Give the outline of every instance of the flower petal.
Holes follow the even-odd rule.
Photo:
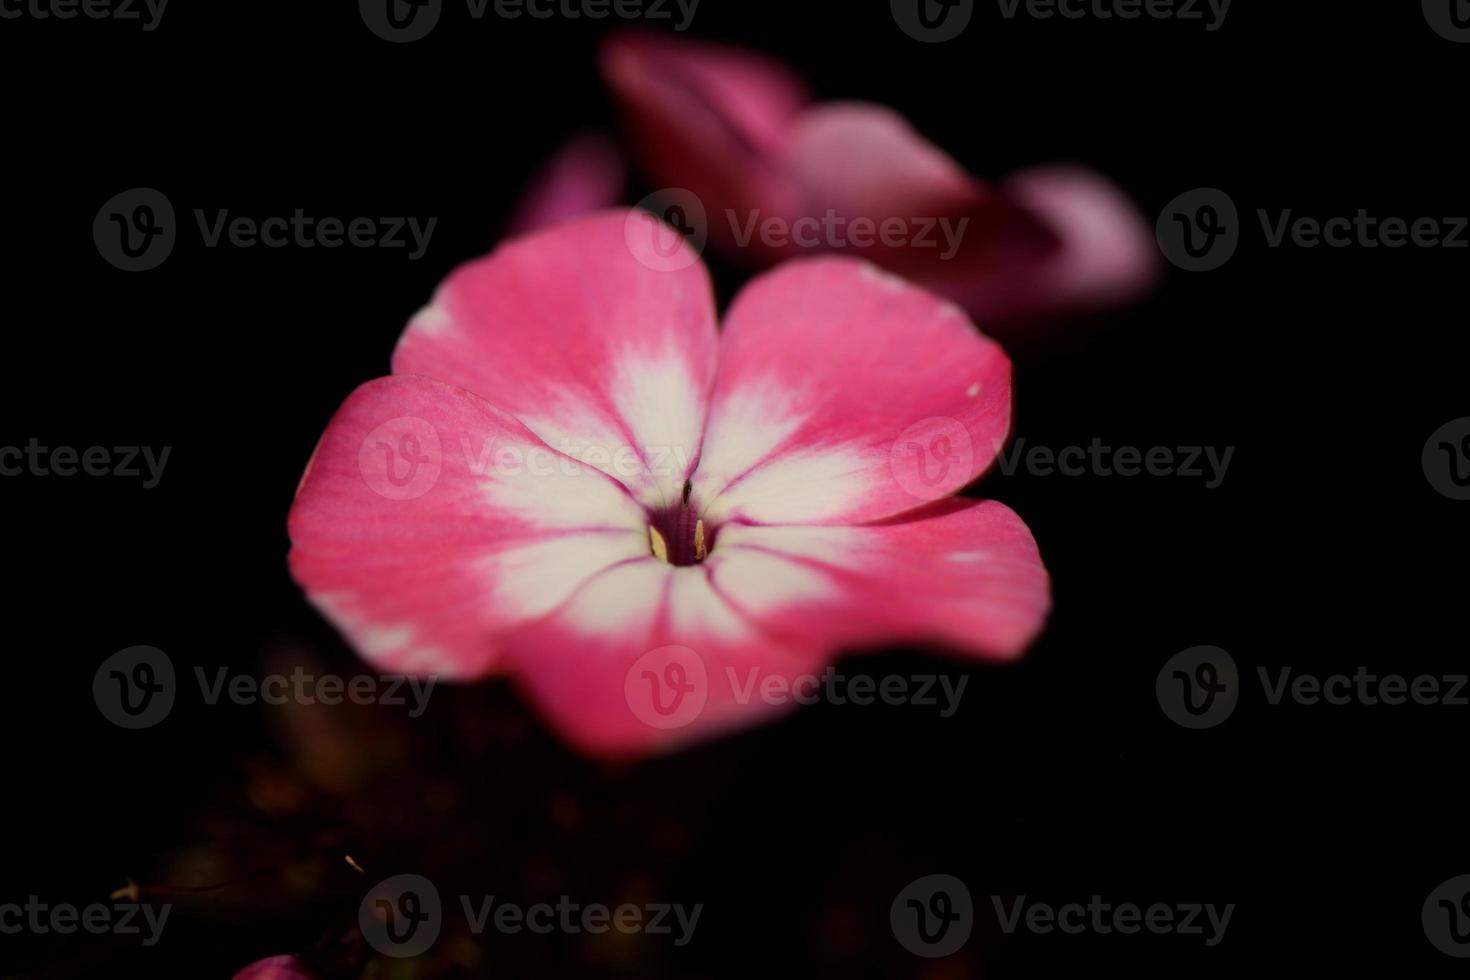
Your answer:
[[[865,258],[958,302],[988,331],[996,333],[1123,303],[1144,293],[1156,280],[1159,263],[1148,226],[1134,204],[1103,178],[1080,168],[1049,167],[1028,171],[1003,183],[983,183],[886,106],[855,102],[809,104],[801,81],[780,64],[751,53],[669,37],[619,36],[604,50],[604,76],[625,107],[633,143],[653,181],[693,191],[703,203],[710,240],[735,261],[757,266],[829,249]],[[779,222],[769,234],[763,229],[770,218]]]
[[[809,98],[799,77],[777,62],[755,54],[714,44],[685,41],[645,32],[630,31],[613,34],[602,50],[602,75],[620,103],[644,169],[655,183],[690,191],[716,213],[709,213],[709,232],[732,249],[736,241],[722,212],[727,208],[744,215],[758,209],[783,214],[794,211],[802,198],[786,163],[792,125]]]
[[[1014,512],[997,502],[951,499],[883,523],[852,527],[817,527],[730,525],[722,528],[709,564],[714,587],[740,611],[782,636],[825,637],[844,646],[873,645],[900,640],[933,642],[970,654],[1009,658],[1023,651],[1042,626],[1050,604],[1049,579],[1030,531]]]
[[[1117,187],[1099,175],[1079,167],[1053,166],[1027,170],[1005,182],[1004,189],[1013,200],[1040,217],[1056,236],[1059,245],[1038,261],[1001,265],[964,279],[935,285],[970,311],[978,322],[1001,329],[1038,320],[1055,319],[1127,303],[1145,294],[1159,279],[1159,252],[1152,232],[1133,203]]]
[[[313,602],[348,637],[364,657],[388,670],[459,677],[477,676],[494,666],[503,633],[553,609],[584,581],[611,564],[649,554],[645,514],[616,481],[547,447],[513,417],[470,393],[441,382],[413,376],[396,376],[367,383],[351,395],[331,421],[308,467],[289,517],[291,571]]]
[[[819,644],[771,637],[737,613],[711,587],[704,567],[676,567],[653,558],[617,565],[586,583],[556,613],[528,626],[509,642],[507,657],[516,667],[516,677],[557,730],[583,751],[606,756],[625,756],[677,745],[759,721],[784,707],[764,699],[749,684],[775,675],[789,679],[817,670],[825,659]]]
[[[977,477],[994,458],[1007,433],[1010,415],[1010,362],[997,344],[977,333],[960,310],[866,263],[840,257],[790,263],[752,282],[737,298],[727,317],[704,448],[693,481],[691,504],[708,522],[851,524],[886,518],[951,494]]]
[[[813,196],[804,207],[809,214],[840,216],[845,236],[836,245],[847,246],[859,216],[880,228],[885,220],[907,223],[890,248],[868,231],[864,248],[842,248],[907,277],[963,306],[985,331],[999,331],[1118,305],[1141,296],[1156,281],[1159,255],[1151,231],[1132,202],[1103,177],[1079,167],[1051,166],[1029,170],[993,188],[966,173],[951,157],[916,133],[903,117],[881,106],[849,103],[815,107],[802,115],[796,134],[793,165]]]
[[[682,237],[645,212],[599,212],[505,244],[490,256],[457,269],[405,331],[393,358],[393,371],[434,377],[474,392],[516,416],[549,445],[618,478],[648,507],[676,504],[698,448],[717,346],[714,304],[707,272]]]
[[[597,210],[611,207],[619,202],[626,180],[626,165],[615,144],[608,138],[597,135],[581,135],[571,139],[559,147],[525,192],[508,226],[510,235],[519,235]]]
[[[841,221],[826,246],[853,254],[926,284],[968,279],[1003,266],[1017,266],[1038,259],[1056,248],[1056,238],[1034,214],[965,171],[954,159],[916,132],[902,115],[881,105],[853,102],[820,104],[803,113],[794,133],[791,165],[803,187],[810,189],[804,212]],[[858,218],[869,223],[859,236]]]
[[[295,956],[283,955],[269,958],[255,962],[236,974],[234,980],[312,980],[312,976]]]

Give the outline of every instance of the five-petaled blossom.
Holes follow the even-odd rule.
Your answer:
[[[1019,655],[1039,630],[1049,607],[1049,579],[1027,526],[1001,503],[949,497],[988,467],[1009,430],[1010,361],[958,308],[859,260],[833,256],[790,262],[746,285],[718,330],[709,276],[684,239],[651,215],[637,212],[599,212],[515,240],[455,271],[410,323],[393,356],[393,374],[357,388],[333,418],[307,468],[289,519],[291,569],[314,603],[371,662],[385,669],[464,679],[509,672],[565,738],[592,754],[627,755],[741,726],[782,707],[761,691],[819,675],[840,651],[905,639],[996,659]]]

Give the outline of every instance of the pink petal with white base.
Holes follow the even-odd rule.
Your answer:
[[[406,329],[393,358],[393,371],[434,377],[473,391],[514,415],[551,446],[618,478],[647,507],[675,505],[698,449],[717,348],[715,311],[708,274],[684,239],[642,211],[592,214],[508,243],[488,257],[458,268]]]
[[[1011,658],[1023,651],[1042,626],[1050,605],[1049,579],[1030,531],[1010,509],[996,502],[955,499],[940,502],[887,522],[855,527],[818,527],[729,525],[722,528],[708,564],[715,588],[735,607],[779,636],[820,638],[837,646],[864,647],[899,641],[929,642],[976,656]]]
[[[289,518],[291,571],[315,605],[351,640],[361,654],[386,670],[454,677],[475,677],[494,667],[504,633],[550,611],[592,575],[618,562],[649,554],[645,515],[619,484],[601,472],[555,452],[508,414],[463,389],[417,376],[395,376],[368,383],[352,394],[334,417],[308,467]]]
[[[737,520],[759,523],[848,524],[883,519],[951,494],[976,478],[993,460],[1008,431],[1010,412],[1010,362],[997,344],[977,333],[962,311],[864,262],[832,258],[792,262],[746,286],[727,316],[720,356],[720,369],[701,457],[692,482],[691,504],[708,524]]]
[[[825,661],[824,645],[810,640],[773,637],[734,610],[711,586],[704,567],[676,567],[652,557],[611,568],[587,583],[553,615],[531,625],[510,641],[507,657],[515,666],[518,680],[559,731],[584,751],[610,757],[663,749],[753,723],[789,707],[760,696],[758,684],[776,676],[786,681],[818,670]]]

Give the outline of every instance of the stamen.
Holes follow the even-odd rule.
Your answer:
[[[696,521],[694,538],[695,558],[696,561],[703,561],[707,555],[707,551],[704,525],[702,519]]]
[[[665,562],[669,562],[669,556],[667,544],[662,534],[654,527],[651,524],[648,529],[649,531],[650,543],[652,552],[656,557]]]

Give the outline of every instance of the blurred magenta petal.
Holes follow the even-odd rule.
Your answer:
[[[304,478],[289,519],[292,572],[311,598],[368,660],[389,670],[465,679],[508,671],[566,740],[592,755],[621,756],[654,751],[756,722],[794,704],[760,696],[765,684],[814,678],[843,650],[909,639],[932,640],[977,657],[1015,657],[1039,630],[1049,606],[1049,579],[1028,529],[1007,508],[968,501],[939,504],[990,465],[1010,423],[1010,361],[953,305],[856,258],[826,257],[791,262],[752,281],[735,301],[719,334],[707,273],[682,236],[644,211],[594,213],[516,240],[456,271],[404,333],[391,376],[361,386],[332,419]]]
[[[781,214],[799,211],[800,197],[783,159],[790,132],[809,98],[804,86],[795,74],[771,59],[718,45],[686,43],[660,34],[630,31],[613,35],[602,51],[601,68],[623,106],[634,148],[647,171],[657,182],[690,190],[709,206],[729,207],[744,211],[761,208]],[[725,221],[711,221],[711,232],[733,245]]]
[[[283,955],[262,960],[250,965],[236,975],[234,980],[315,980],[304,968],[295,956]]]
[[[626,164],[616,145],[608,138],[591,134],[575,137],[559,147],[527,189],[508,225],[508,235],[517,235],[619,203],[626,185]]]
[[[1015,269],[1034,263],[1055,252],[1059,240],[1046,223],[1005,191],[988,186],[964,171],[956,161],[919,135],[901,115],[885,107],[862,103],[830,103],[807,110],[793,134],[791,161],[801,187],[818,189],[807,195],[807,209],[823,215],[830,209],[847,218],[863,216],[880,225],[885,218],[924,217],[935,220],[927,235],[933,246],[888,246],[879,241],[865,248],[845,248],[951,297],[979,278],[1007,267]]]
[[[1158,252],[1152,230],[1142,220],[1134,204],[1115,185],[1093,172],[1079,167],[1053,165],[1029,169],[1005,182],[1011,198],[1041,217],[1059,240],[1059,247],[1040,260],[1017,270],[1014,281],[997,276],[988,281],[979,277],[954,295],[981,320],[1011,321],[1081,314],[1093,309],[1124,305],[1149,291],[1159,278]]]
[[[765,264],[820,249],[841,251],[873,261],[964,305],[985,330],[1000,330],[1124,303],[1144,293],[1155,278],[1156,256],[1147,246],[1150,231],[1135,207],[1105,179],[1085,171],[1042,168],[993,186],[974,177],[889,108],[861,103],[807,103],[802,85],[788,71],[763,57],[678,39],[633,33],[614,36],[603,53],[604,74],[623,107],[642,164],[654,182],[693,191],[706,205],[711,242],[738,263]],[[751,232],[755,216],[777,219],[790,229],[800,220],[837,221],[844,232],[824,232],[818,242],[773,241]],[[851,233],[860,218],[872,227],[899,221],[889,237]]]

